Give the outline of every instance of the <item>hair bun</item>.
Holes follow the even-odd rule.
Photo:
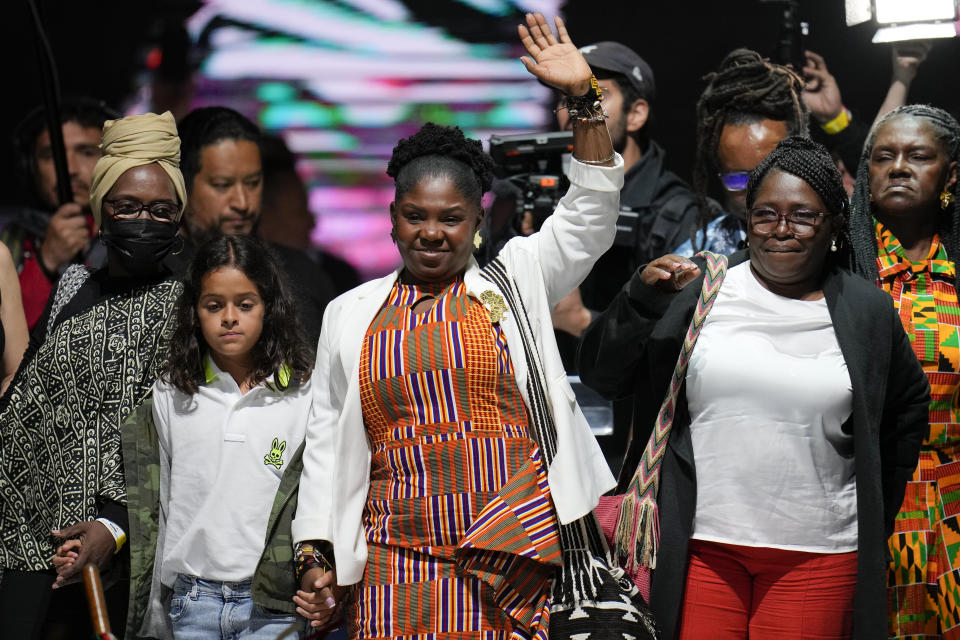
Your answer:
[[[489,191],[494,177],[493,169],[494,165],[492,159],[485,153],[479,140],[467,138],[459,127],[439,125],[428,121],[419,131],[407,138],[400,140],[394,149],[385,174],[395,180],[405,166],[417,158],[425,156],[440,156],[452,158],[467,165],[476,176],[483,192]]]

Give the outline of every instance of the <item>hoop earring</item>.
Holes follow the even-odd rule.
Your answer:
[[[945,189],[939,196],[940,206],[941,210],[946,210],[950,205],[953,201],[954,197],[952,193]]]
[[[479,250],[483,243],[483,239],[481,235],[479,228],[475,233],[473,239],[473,244],[475,249]]]
[[[175,251],[172,252],[172,255],[180,255],[185,247],[185,242],[182,235],[178,232],[176,236],[180,243],[179,248]]]

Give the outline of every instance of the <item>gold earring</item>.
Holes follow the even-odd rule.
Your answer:
[[[954,198],[953,194],[946,190],[944,190],[939,197],[940,203],[940,207],[942,210],[946,210],[952,202]]]
[[[482,245],[483,241],[479,228],[475,233],[473,240],[473,244],[475,249],[479,249]]]
[[[868,191],[868,199],[871,204],[874,200],[874,198],[872,192],[872,191]]]

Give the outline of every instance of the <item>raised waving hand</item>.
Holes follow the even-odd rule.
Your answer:
[[[529,72],[543,82],[569,95],[578,96],[585,94],[589,90],[592,71],[583,56],[572,42],[561,18],[555,16],[556,36],[544,16],[540,12],[526,15],[526,25],[518,25],[518,31],[521,41],[529,55],[520,58]]]

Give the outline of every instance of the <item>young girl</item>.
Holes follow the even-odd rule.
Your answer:
[[[179,329],[172,341],[170,359],[154,391],[154,416],[161,449],[162,478],[170,483],[166,500],[161,493],[161,508],[166,515],[166,530],[157,550],[161,583],[173,589],[169,615],[175,638],[275,638],[297,621],[295,614],[269,611],[253,603],[251,588],[262,555],[271,511],[282,477],[303,440],[310,403],[310,357],[296,321],[293,304],[276,262],[260,241],[245,235],[228,235],[217,238],[198,250],[185,285]]]
[[[128,506],[131,526],[132,603],[128,630],[162,629],[158,637],[193,638],[274,638],[304,622],[295,615],[292,549],[289,544],[289,510],[272,507],[293,504],[300,468],[299,456],[310,405],[311,357],[299,330],[293,303],[276,262],[260,241],[242,234],[218,237],[199,249],[184,283],[179,312],[179,326],[170,343],[169,359],[153,391],[153,429],[129,428],[136,431],[138,459],[125,461],[128,480]],[[138,594],[152,591],[150,611],[166,596],[170,597],[167,621],[137,604]],[[79,541],[70,541],[59,550],[56,565],[61,569],[76,560]],[[159,491],[131,478],[158,464],[160,469]],[[252,591],[260,601],[283,611],[271,611],[254,603]],[[309,596],[296,603],[310,612]],[[140,422],[151,422],[149,413]]]

